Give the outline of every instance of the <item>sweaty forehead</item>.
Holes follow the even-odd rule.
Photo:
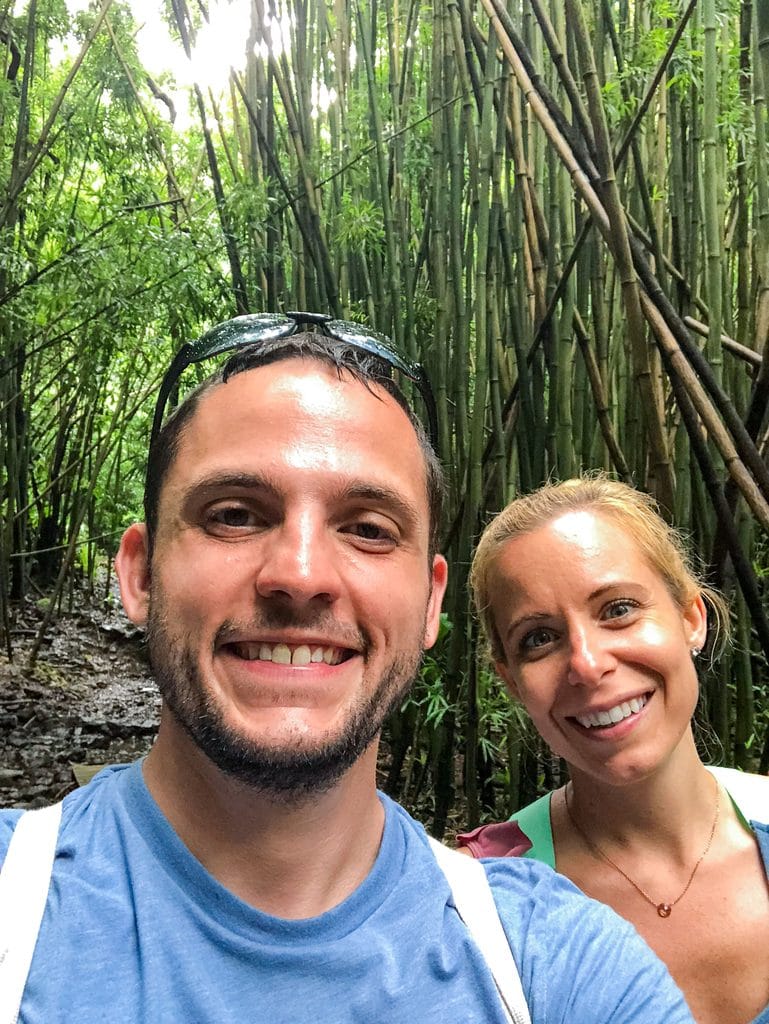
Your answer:
[[[378,430],[384,422],[397,425],[417,442],[416,436],[405,412],[385,389],[373,382],[362,383],[347,371],[309,357],[295,357],[236,373],[207,396],[204,403],[210,402],[214,413],[227,409],[267,419],[290,417],[294,426],[310,424],[318,433],[331,426],[339,429]],[[200,412],[206,412],[203,401]]]
[[[293,358],[237,373],[204,395],[180,440],[177,469],[185,475],[203,473],[205,465],[224,459],[263,470],[268,462],[300,470],[348,470],[358,476],[365,467],[376,473],[392,472],[405,488],[426,480],[424,457],[417,435],[405,411],[387,391],[373,383],[365,384],[333,366],[308,358]]]

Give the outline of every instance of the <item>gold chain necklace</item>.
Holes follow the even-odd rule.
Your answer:
[[[658,903],[633,879],[600,848],[589,838],[575,819],[569,801],[569,793],[571,786],[571,781],[567,786],[565,792],[565,803],[567,812],[572,824],[593,855],[603,860],[627,880],[641,896],[656,909],[658,915],[662,918],[668,918],[671,914],[673,908],[687,893],[698,869],[710,849],[716,830],[719,817],[720,803],[720,793],[718,782],[714,780],[716,787],[716,796],[715,813],[709,836],[705,848],[694,866],[682,892],[672,901]]]

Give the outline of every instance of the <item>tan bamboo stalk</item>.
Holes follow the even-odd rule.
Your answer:
[[[711,439],[718,449],[728,471],[764,529],[769,533],[769,505],[739,456],[729,435],[686,358],[681,350],[658,309],[645,293],[641,293],[641,300],[644,306],[644,311],[658,341],[681,380]]]
[[[417,340],[415,336],[414,281],[414,270],[409,244],[410,205],[408,191],[405,185],[406,139],[402,130],[403,120],[409,112],[402,107],[401,92],[409,96],[412,64],[407,52],[402,55],[400,3],[396,0],[385,7],[388,48],[388,81],[390,97],[390,116],[393,127],[388,174],[392,195],[393,227],[398,254],[398,262],[400,278],[400,303],[395,309],[396,318],[401,321],[399,325],[400,338],[406,352],[413,359],[417,358]],[[408,7],[413,10],[413,0]]]
[[[627,226],[617,186],[611,145],[594,57],[580,0],[566,0],[572,29],[575,35],[595,138],[597,159],[602,179],[604,200],[614,242],[613,252],[617,265],[626,314],[630,345],[633,356],[634,377],[644,408],[644,422],[650,443],[656,493],[662,506],[672,511],[674,502],[674,482],[664,425],[664,412],[659,392],[652,378],[640,292],[628,239]]]
[[[758,352],[746,346],[741,344],[722,332],[720,339],[722,347],[733,353],[752,366],[757,367],[762,364],[762,357]],[[690,315],[684,318],[684,323],[696,333],[702,337],[707,338],[709,333],[708,326]]]
[[[521,101],[520,90],[516,82],[512,82],[510,98],[510,109],[511,117],[513,158],[519,199],[522,209],[526,240],[523,253],[525,262],[528,291],[531,297],[530,317],[533,322],[539,322],[544,314],[546,303],[546,266],[532,200],[533,185],[524,148],[520,105]]]
[[[453,116],[451,110],[443,110],[433,118],[431,127],[432,147],[430,241],[428,257],[431,288],[435,303],[434,343],[438,351],[434,364],[433,380],[440,427],[440,448],[447,462],[451,451],[451,439],[449,434],[448,365],[450,354],[452,311],[451,296],[448,285],[448,248],[451,243],[448,216],[449,190],[449,162],[445,147],[447,138],[446,119]],[[449,65],[445,63],[445,47],[447,43],[448,16],[443,4],[433,7],[432,34],[431,89],[430,96],[432,109],[438,110],[441,105],[445,75],[450,75]]]
[[[562,83],[571,105],[572,111],[580,131],[586,141],[590,152],[594,154],[595,148],[592,125],[583,104],[577,84],[573,77],[566,57],[562,33],[557,33],[543,5],[541,0],[529,0],[533,12],[538,22],[545,42],[558,76]],[[560,2],[555,5],[555,13],[563,13]]]
[[[632,483],[632,476],[626,460],[618,442],[611,419],[609,404],[597,361],[591,345],[588,333],[579,311],[574,309],[574,329],[586,370],[594,402],[597,419],[609,456],[617,474],[626,482]]]
[[[453,81],[453,73],[457,75],[462,102],[456,121],[451,108],[446,108],[445,124],[447,139],[449,170],[449,233],[448,284],[452,296],[454,356],[450,381],[456,404],[454,449],[459,480],[463,479],[469,447],[470,422],[468,377],[471,305],[470,298],[470,283],[465,274],[465,238],[469,228],[469,219],[465,210],[465,188],[472,194],[478,169],[478,148],[470,70],[463,43],[460,12],[453,3],[447,9],[451,48],[447,37],[444,44],[447,64],[452,61],[452,78],[445,72],[444,81]],[[465,167],[468,179],[466,184]]]
[[[476,231],[474,287],[475,297],[474,312],[475,334],[475,348],[473,362],[475,375],[474,394],[470,425],[469,488],[469,508],[480,509],[482,496],[482,461],[486,420],[486,402],[488,390],[489,343],[487,333],[487,274],[489,267],[490,243],[490,208],[493,165],[495,112],[494,107],[494,87],[491,76],[487,73],[482,93],[481,119],[478,132],[479,152],[479,169],[474,200],[476,211]],[[496,43],[495,34],[490,31],[487,54],[487,70],[493,66]]]

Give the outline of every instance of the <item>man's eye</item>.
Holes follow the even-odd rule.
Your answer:
[[[395,532],[378,523],[364,520],[353,523],[346,527],[344,532],[368,542],[375,542],[381,545],[393,545],[396,541]]]
[[[241,530],[247,528],[253,528],[257,523],[256,517],[251,509],[238,505],[218,506],[210,510],[207,517],[207,524],[211,530],[224,529]]]

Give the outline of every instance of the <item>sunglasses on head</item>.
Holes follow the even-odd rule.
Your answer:
[[[339,341],[349,348],[365,352],[378,358],[392,370],[396,370],[414,383],[424,403],[428,421],[429,437],[434,450],[438,451],[438,431],[436,406],[430,383],[421,365],[406,360],[392,349],[390,339],[383,335],[353,321],[337,320],[326,314],[306,312],[248,314],[239,316],[214,326],[195,341],[187,343],[179,350],[162,380],[155,408],[150,443],[152,447],[161,429],[168,400],[183,371],[189,366],[215,355],[266,342],[289,337],[299,332],[302,326],[311,325],[325,335]]]

